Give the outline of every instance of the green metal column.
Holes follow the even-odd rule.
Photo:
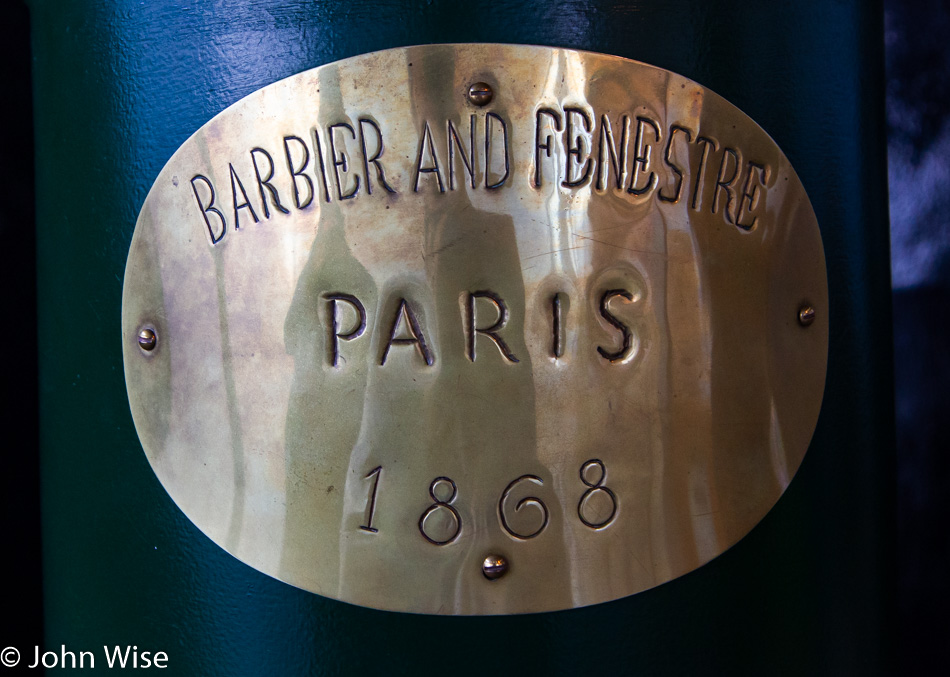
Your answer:
[[[880,5],[857,0],[756,3],[720,0],[524,2],[349,1],[31,0],[36,131],[39,336],[46,648],[100,651],[104,644],[167,652],[170,675],[429,674],[883,674],[891,672],[892,430],[888,253],[883,114],[883,19]],[[255,89],[306,69],[364,52],[432,42],[507,42],[578,48],[633,58],[680,73],[723,95],[761,125],[786,153],[808,192],[822,229],[830,289],[831,336],[826,394],[816,434],[799,473],[771,513],[740,544],[693,573],[631,598],[580,610],[517,617],[448,618],[377,612],[318,597],[266,577],[224,553],[181,514],[151,471],[136,436],[126,398],[120,341],[120,302],[125,261],[138,210],[159,170],[184,140],[211,117]]]

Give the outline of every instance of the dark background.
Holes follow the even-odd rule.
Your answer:
[[[0,570],[3,591],[0,606],[0,647],[32,647],[42,639],[41,526],[39,494],[38,395],[37,385],[35,228],[33,138],[29,16],[25,5],[4,2],[0,43],[0,62],[3,74],[2,127],[0,134],[0,316],[0,383],[2,387],[0,414]]]
[[[899,656],[907,674],[920,674],[927,666],[950,665],[950,571],[950,406],[950,198],[950,13],[946,1],[885,1],[888,147],[892,254],[893,310],[897,437],[898,543]]]
[[[888,145],[891,203],[893,274],[893,326],[883,310],[879,331],[894,333],[897,435],[897,556],[898,636],[894,638],[902,674],[920,674],[929,666],[950,664],[950,575],[950,513],[947,404],[950,400],[950,181],[950,16],[944,1],[885,1]],[[18,3],[6,3],[0,57],[4,72],[4,131],[0,136],[0,241],[4,255],[0,267],[4,320],[0,334],[3,363],[2,447],[5,461],[0,469],[0,558],[4,583],[0,617],[0,647],[42,644],[42,609],[36,351],[34,192],[28,11]],[[56,339],[67,343],[71,338],[70,327],[62,327]]]

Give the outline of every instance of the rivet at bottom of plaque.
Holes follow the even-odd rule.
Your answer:
[[[486,579],[494,581],[504,576],[509,571],[509,563],[505,557],[498,555],[488,555],[484,560],[482,564],[482,571]]]

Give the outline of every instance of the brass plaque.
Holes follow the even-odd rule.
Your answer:
[[[124,284],[123,346],[130,405],[142,444],[156,475],[185,514],[216,543],[250,566],[305,590],[373,608],[436,614],[505,614],[565,609],[616,599],[676,578],[713,559],[749,532],[782,495],[809,445],[821,404],[827,359],[828,307],[825,264],[818,224],[802,185],[778,146],[745,114],[704,87],[671,72],[620,58],[561,49],[500,45],[440,45],[388,50],[323,66],[265,87],[223,111],[187,140],[158,175],[136,223]]]

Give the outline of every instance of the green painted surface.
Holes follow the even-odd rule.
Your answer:
[[[744,3],[723,1],[518,3],[506,2],[165,2],[32,0],[37,152],[39,334],[46,646],[99,651],[103,644],[128,644],[169,653],[170,674],[211,675],[543,673],[548,674],[874,674],[891,672],[892,429],[889,301],[882,81],[882,15],[877,2]],[[412,43],[494,41],[583,48],[633,58],[681,73],[725,96],[768,131],[793,163],[811,197],[825,240],[832,308],[828,382],[823,410],[811,449],[785,496],[753,532],[723,556],[683,578],[627,599],[582,610],[509,618],[432,618],[365,610],[294,589],[242,565],[208,540],[181,514],[154,477],[137,440],[127,405],[119,340],[121,281],[135,219],[151,183],[167,159],[195,129],[239,98],[282,77],[354,54]]]

